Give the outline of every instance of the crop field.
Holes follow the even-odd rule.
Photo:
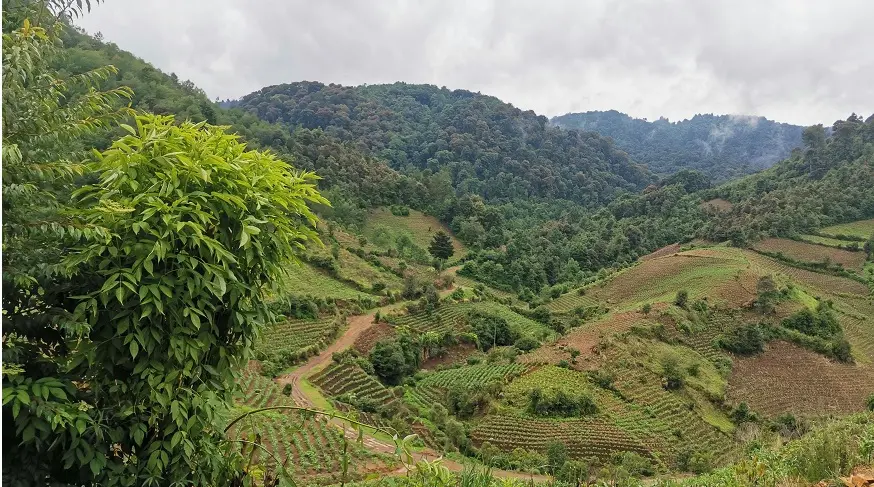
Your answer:
[[[422,415],[426,414],[434,404],[444,404],[446,401],[446,390],[436,387],[417,384],[415,387],[405,386],[404,393],[404,401],[418,411]]]
[[[530,353],[519,357],[520,362],[531,363],[545,363],[556,364],[559,360],[571,360],[568,349],[575,349],[581,351],[574,368],[583,369],[591,368],[597,365],[589,359],[593,356],[593,350],[601,340],[614,334],[630,330],[633,325],[653,324],[643,314],[636,311],[629,311],[609,315],[591,323],[586,323],[573,329],[554,343],[545,345]]]
[[[845,240],[841,240],[833,238],[814,235],[800,235],[799,238],[805,242],[839,248],[844,247],[852,242]]]
[[[762,275],[771,274],[782,274],[792,278],[799,284],[809,287],[817,293],[842,293],[862,295],[868,295],[868,289],[866,285],[854,280],[842,277],[815,272],[790,266],[779,262],[766,256],[745,250],[744,255],[749,261],[753,270]]]
[[[295,351],[322,342],[332,336],[337,323],[337,318],[332,317],[327,319],[313,320],[289,320],[270,326],[264,331],[254,347],[256,351],[268,354],[283,351]]]
[[[829,360],[821,355],[786,342],[771,342],[764,353],[752,357],[736,359],[729,382],[728,397],[732,403],[746,402],[755,411],[772,417],[788,412],[796,415],[811,416],[856,412],[864,409],[866,400],[874,391],[874,371],[871,367],[839,363]]]
[[[543,389],[559,389],[568,392],[578,393],[584,391],[591,391],[595,389],[585,373],[550,365],[538,368],[526,374],[515,380],[504,389],[504,398],[508,404],[518,407],[524,407],[528,402],[528,392],[532,389],[538,388]]]
[[[391,272],[375,267],[359,257],[345,249],[340,249],[338,262],[339,266],[338,272],[340,277],[344,279],[348,279],[356,283],[364,289],[371,289],[374,283],[381,283],[385,284],[387,289],[397,291],[403,289],[403,282],[401,278]]]
[[[478,445],[488,442],[505,451],[511,451],[516,448],[523,448],[541,452],[545,452],[548,443],[557,440],[565,444],[571,458],[597,457],[603,460],[609,459],[612,454],[619,451],[633,451],[647,456],[651,453],[644,444],[618,427],[600,419],[554,420],[544,420],[508,415],[490,415],[474,427],[471,433],[471,439]]]
[[[291,265],[288,269],[288,276],[282,281],[282,292],[290,295],[301,296],[316,296],[326,298],[332,298],[340,300],[355,300],[366,297],[372,297],[353,288],[346,284],[336,280],[324,273],[305,263],[298,265]]]
[[[595,288],[590,287],[582,289],[585,294],[580,294],[578,289],[574,289],[554,300],[546,304],[547,308],[554,313],[567,313],[577,308],[595,306],[599,304],[598,300],[588,294]]]
[[[586,294],[591,298],[605,303],[610,307],[620,304],[636,307],[643,302],[662,302],[672,300],[679,290],[686,289],[692,299],[706,295],[709,289],[720,284],[727,283],[734,279],[743,262],[736,254],[737,249],[720,249],[715,252],[702,252],[710,249],[694,250],[648,260],[619,273],[601,286],[595,286],[588,289]]]
[[[448,304],[443,304],[431,313],[423,312],[412,315],[407,315],[391,318],[396,326],[407,326],[411,329],[421,333],[429,331],[443,332],[448,331],[460,331],[465,324],[469,312],[478,311],[502,317],[514,328],[524,335],[530,335],[542,340],[543,339],[549,340],[556,336],[555,332],[546,326],[516,313],[505,306],[491,301],[483,301],[479,302],[468,302]]]
[[[863,251],[852,251],[786,239],[771,238],[756,243],[754,247],[756,250],[773,253],[781,253],[787,257],[799,261],[815,263],[828,262],[841,265],[847,269],[859,269],[863,266],[866,257]]]
[[[519,376],[528,370],[528,366],[516,363],[508,364],[479,364],[457,368],[447,369],[426,374],[419,382],[420,386],[429,387],[450,388],[458,386],[469,388],[478,388],[494,382],[507,382]]]
[[[358,397],[372,399],[384,404],[390,403],[396,400],[391,391],[384,386],[375,378],[369,375],[356,365],[332,363],[324,369],[311,376],[311,382],[332,396],[339,396],[345,394],[354,394]]]
[[[369,353],[378,341],[389,338],[395,335],[395,328],[385,323],[378,323],[371,326],[360,334],[353,344],[353,348],[360,353],[365,355]]]
[[[862,238],[868,238],[874,234],[874,219],[841,224],[827,227],[821,229],[820,233],[827,235],[834,236],[844,235]]]
[[[229,434],[233,438],[244,439],[253,434],[260,434],[260,443],[292,473],[310,483],[321,485],[335,483],[340,480],[343,444],[343,431],[338,427],[330,424],[325,417],[303,415],[293,411],[280,410],[251,415],[236,425]],[[238,380],[242,393],[238,400],[239,414],[247,408],[257,408],[271,406],[295,406],[293,399],[282,394],[280,388],[271,380],[249,370]],[[358,470],[351,472],[352,478],[359,478],[369,470],[383,469],[391,459],[368,452],[350,440],[348,447],[351,465],[355,465]],[[275,465],[272,457],[256,449],[255,461],[268,465]]]
[[[645,367],[637,366],[630,366],[615,377],[614,386],[637,407],[641,408],[653,420],[638,426],[630,420],[634,416],[618,415],[627,419],[619,424],[633,431],[641,427],[641,433],[648,431],[663,439],[669,440],[677,446],[686,446],[714,453],[714,458],[719,462],[725,461],[734,446],[730,436],[722,432],[716,425],[728,421],[724,417],[711,420],[712,424],[704,419],[717,415],[707,401],[693,401],[686,395],[665,390],[662,386],[659,378]]]
[[[644,256],[640,257],[640,260],[643,261],[649,260],[660,257],[671,255],[680,252],[681,248],[681,244],[675,243],[661,248],[651,253]]]
[[[395,216],[386,208],[379,208],[369,214],[363,232],[370,242],[377,242],[379,238],[378,234],[382,229],[393,235],[405,234],[420,248],[427,249],[435,233],[442,230],[452,238],[455,253],[452,258],[456,259],[463,256],[465,252],[465,248],[454,236],[451,230],[434,217],[425,215],[419,211],[411,210],[409,216]]]

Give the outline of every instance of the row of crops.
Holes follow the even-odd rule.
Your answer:
[[[429,373],[419,380],[418,385],[424,387],[436,387],[449,389],[455,387],[476,388],[497,382],[501,383],[509,381],[527,371],[529,366],[525,364],[510,363],[508,364],[480,364],[443,370]]]
[[[608,460],[615,452],[628,451],[638,452],[643,455],[650,455],[647,447],[630,435],[616,427],[599,419],[549,420],[535,419],[511,415],[497,414],[488,416],[471,431],[471,439],[478,444],[488,442],[505,451],[521,448],[544,452],[549,442],[558,440],[566,445],[569,455],[575,458],[582,458],[592,456]]]
[[[415,331],[422,333],[430,331],[442,332],[451,331],[460,331],[464,328],[468,314],[473,311],[477,311],[501,317],[507,321],[509,325],[523,335],[538,337],[554,338],[555,334],[551,329],[543,324],[528,318],[513,311],[507,307],[498,303],[490,301],[479,302],[447,303],[430,312],[426,312],[388,318],[395,326],[406,326]]]
[[[337,317],[315,320],[287,320],[268,327],[262,334],[255,347],[258,352],[267,355],[271,355],[283,351],[295,351],[318,344],[334,336],[340,325]]]
[[[339,425],[331,424],[326,417],[316,416],[290,410],[273,410],[248,416],[234,426],[229,433],[231,438],[250,441],[256,439],[270,454],[256,447],[253,461],[275,468],[277,460],[297,478],[305,478],[309,483],[328,484],[340,481],[344,435]],[[273,406],[294,406],[293,400],[282,393],[277,383],[249,370],[238,382],[242,393],[237,403],[252,409]],[[383,464],[387,459],[375,456],[350,440],[347,446],[350,464],[361,466]],[[352,478],[361,476],[362,472],[352,472]]]
[[[333,363],[311,377],[311,381],[331,396],[339,396],[345,394],[353,394],[357,397],[371,399],[383,404],[393,402],[395,398],[390,390],[384,386],[375,378],[354,364],[347,364]]]

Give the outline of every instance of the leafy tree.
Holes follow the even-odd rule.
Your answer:
[[[395,341],[381,341],[376,344],[371,352],[369,357],[375,372],[382,379],[390,384],[398,383],[403,376],[407,367],[405,355],[399,343]]]
[[[757,297],[754,305],[763,313],[767,314],[773,312],[775,304],[779,298],[779,291],[775,282],[774,281],[772,276],[769,275],[763,276],[758,280],[756,288],[757,292]]]
[[[74,192],[76,222],[99,231],[74,233],[77,242],[62,263],[70,284],[69,304],[73,313],[61,321],[61,329],[73,342],[56,361],[67,373],[52,378],[37,370],[10,378],[6,391],[23,447],[56,466],[67,466],[55,474],[78,483],[89,479],[107,485],[137,485],[171,481],[215,484],[222,474],[223,434],[214,427],[232,399],[235,373],[261,327],[275,318],[264,304],[263,288],[280,281],[284,268],[305,241],[315,238],[315,220],[306,202],[325,203],[315,188],[313,174],[296,172],[272,155],[246,150],[244,145],[220,129],[202,124],[174,124],[172,117],[137,116],[135,128],[88,164],[98,180]]]
[[[765,337],[760,326],[754,324],[739,327],[724,335],[719,337],[716,341],[718,345],[722,348],[737,354],[746,355],[754,354],[763,351],[766,342]]]
[[[451,239],[445,232],[437,230],[428,249],[432,256],[438,259],[446,260],[454,254],[454,251]]]
[[[467,320],[469,326],[474,334],[476,334],[479,343],[483,350],[487,350],[495,346],[500,346],[511,345],[518,339],[518,334],[513,330],[505,319],[501,317],[477,311],[473,311],[468,315]]]
[[[563,467],[568,459],[568,454],[566,445],[559,441],[553,440],[548,443],[546,449],[547,462],[551,471],[554,473],[560,471]]]

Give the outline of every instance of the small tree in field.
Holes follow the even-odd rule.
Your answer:
[[[454,250],[451,239],[444,231],[438,231],[434,236],[429,246],[429,251],[434,258],[442,260],[446,260],[454,254]]]
[[[677,292],[674,303],[681,308],[686,308],[688,300],[688,291],[684,290],[681,290]]]

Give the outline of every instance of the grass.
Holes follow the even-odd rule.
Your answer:
[[[833,247],[841,247],[846,245],[850,243],[849,241],[814,235],[800,235],[799,238],[806,242]]]
[[[874,234],[874,219],[870,219],[835,225],[820,229],[820,233],[831,236],[844,235],[862,238],[868,238]]]
[[[380,208],[375,210],[369,215],[362,233],[373,244],[384,249],[392,245],[384,241],[380,234],[395,237],[406,234],[416,246],[426,250],[436,232],[441,230],[451,236],[455,252],[451,259],[458,259],[466,253],[466,249],[454,236],[451,230],[434,217],[426,215],[416,210],[410,210],[409,216],[395,216],[386,208]]]
[[[357,290],[348,285],[336,280],[319,270],[305,263],[294,265],[288,267],[288,275],[280,285],[283,292],[290,295],[301,296],[312,296],[345,300],[355,300],[372,296]]]
[[[839,264],[848,269],[858,269],[863,266],[866,258],[864,252],[844,250],[822,245],[777,238],[769,238],[755,244],[754,248],[760,251],[772,253],[781,253],[787,257],[797,261],[815,263],[828,262],[832,264]]]

